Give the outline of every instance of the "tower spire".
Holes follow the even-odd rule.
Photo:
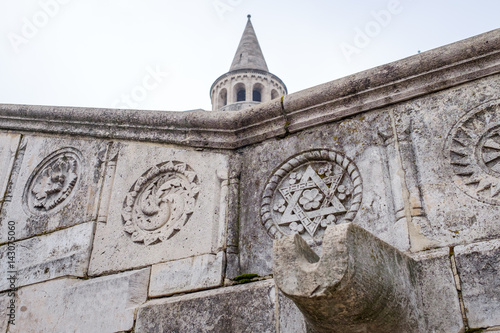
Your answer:
[[[248,20],[229,71],[215,80],[210,89],[210,94],[212,102],[212,110],[229,111],[238,111],[257,104],[275,99],[287,94],[287,88],[280,78],[268,71],[267,65],[251,22],[251,16],[247,15]]]
[[[232,71],[242,69],[253,69],[262,70],[268,72],[268,68],[261,49],[251,21],[251,15],[247,15],[248,20],[235,55],[229,71]]]

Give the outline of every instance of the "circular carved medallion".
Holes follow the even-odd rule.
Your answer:
[[[41,214],[46,213],[60,207],[63,202],[67,200],[74,190],[80,176],[80,154],[76,149],[70,148],[64,148],[49,155],[36,167],[30,176],[24,191],[23,199],[24,205],[32,214]]]
[[[325,230],[329,225],[352,221],[360,206],[362,198],[362,183],[360,174],[355,164],[348,158],[337,152],[326,150],[312,150],[300,154],[289,159],[278,168],[269,180],[264,190],[261,208],[261,220],[270,236],[274,238],[279,238],[283,235],[294,233],[300,233],[305,240],[320,244]]]
[[[481,105],[465,114],[455,125],[449,133],[445,151],[453,172],[453,178],[458,187],[470,197],[489,204],[500,205],[500,101],[496,100]]]
[[[187,164],[175,161],[170,161],[155,166],[144,173],[134,184],[124,200],[122,214],[125,232],[131,235],[131,239],[135,242],[142,242],[147,245],[167,240],[180,230],[186,223],[193,212],[197,195],[199,191],[198,177]]]

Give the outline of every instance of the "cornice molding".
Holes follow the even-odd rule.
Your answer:
[[[184,112],[106,109],[50,106],[18,105],[0,104],[0,129],[19,132],[41,132],[50,134],[147,141],[198,147],[233,149],[341,119],[345,117],[383,107],[449,88],[481,78],[500,73],[500,28],[493,31],[391,63],[297,92],[269,102],[260,104],[241,111],[226,112],[210,111],[190,111]]]

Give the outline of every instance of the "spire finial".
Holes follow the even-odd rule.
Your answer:
[[[263,55],[250,19],[252,15],[248,14],[247,17],[248,19],[242,36],[235,55],[232,64],[231,63],[230,71],[241,69],[257,69],[263,71],[268,72],[268,68]]]

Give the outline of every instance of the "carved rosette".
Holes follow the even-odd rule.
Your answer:
[[[495,205],[500,205],[500,101],[496,100],[481,105],[466,113],[455,125],[449,133],[445,149],[445,154],[449,161],[453,174],[454,183],[465,193],[476,200]]]
[[[274,238],[281,238],[284,234],[299,233],[306,240],[320,245],[325,229],[330,225],[349,222],[353,220],[361,204],[362,196],[362,182],[360,174],[355,164],[348,158],[338,152],[327,150],[312,150],[300,154],[289,159],[276,170],[267,183],[263,193],[261,209],[261,220],[269,235]]]
[[[78,182],[80,175],[81,154],[76,149],[70,148],[64,148],[49,155],[35,168],[28,180],[24,190],[23,201],[26,208],[33,214],[41,214],[49,212],[63,206],[62,204],[68,199],[73,192]]]
[[[155,166],[148,170],[135,182],[124,200],[122,214],[125,232],[131,235],[133,241],[149,245],[164,241],[175,235],[187,222],[194,210],[196,199],[199,192],[199,183],[197,175],[187,164],[176,161],[169,161]]]

